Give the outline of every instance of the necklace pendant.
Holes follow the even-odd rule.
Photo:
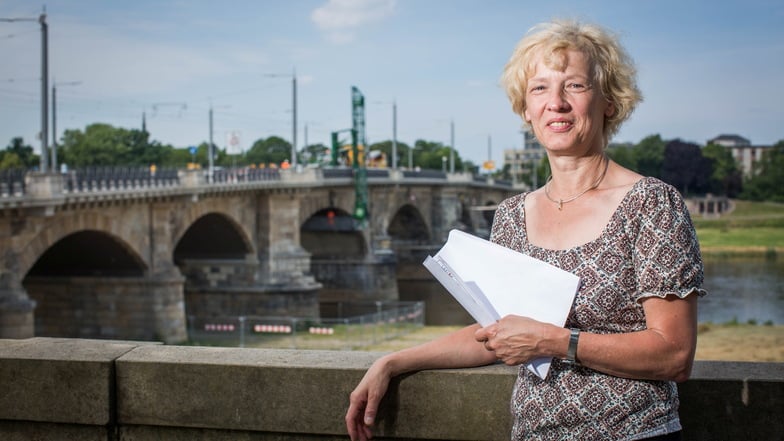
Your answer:
[[[558,204],[558,210],[561,211],[562,211],[563,200],[559,199]]]

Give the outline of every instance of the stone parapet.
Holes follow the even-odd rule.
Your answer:
[[[347,440],[343,420],[350,392],[379,353],[281,350],[170,346],[118,341],[35,338],[26,340],[0,340],[0,420],[0,439],[13,441],[30,439],[147,440]],[[508,402],[517,369],[501,365],[472,369],[423,371],[394,380],[380,410],[376,440],[508,440],[510,421]],[[784,439],[784,424],[779,415],[784,402],[784,363],[747,363],[697,362],[692,379],[680,385],[684,440],[742,439]]]
[[[32,421],[52,423],[104,426],[114,423],[114,409],[116,402],[114,391],[114,361],[124,354],[141,345],[151,345],[151,343],[135,343],[119,341],[40,338],[20,340],[0,340],[0,396],[0,421]]]

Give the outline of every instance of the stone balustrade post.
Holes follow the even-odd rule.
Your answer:
[[[64,180],[62,175],[57,173],[28,172],[25,176],[25,180],[26,194],[30,197],[36,199],[55,199],[63,196]]]

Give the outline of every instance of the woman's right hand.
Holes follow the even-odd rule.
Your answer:
[[[388,389],[391,377],[385,358],[382,357],[371,366],[355,389],[351,392],[349,407],[345,419],[348,432],[352,441],[366,441],[372,438],[372,430],[378,410],[379,404]]]

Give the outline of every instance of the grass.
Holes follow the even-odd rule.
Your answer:
[[[767,257],[774,257],[780,253],[784,253],[784,204],[763,202],[734,201],[735,207],[731,213],[724,215],[719,218],[705,218],[697,216],[693,219],[701,249],[704,254],[715,255],[761,255]]]
[[[695,359],[701,360],[773,362],[784,362],[784,325],[765,325],[743,324],[733,322],[725,324],[717,324],[707,323],[699,325],[697,347]],[[418,330],[410,333],[399,338],[363,347],[360,350],[388,352],[402,349],[426,342],[461,328],[457,326],[426,326]]]

